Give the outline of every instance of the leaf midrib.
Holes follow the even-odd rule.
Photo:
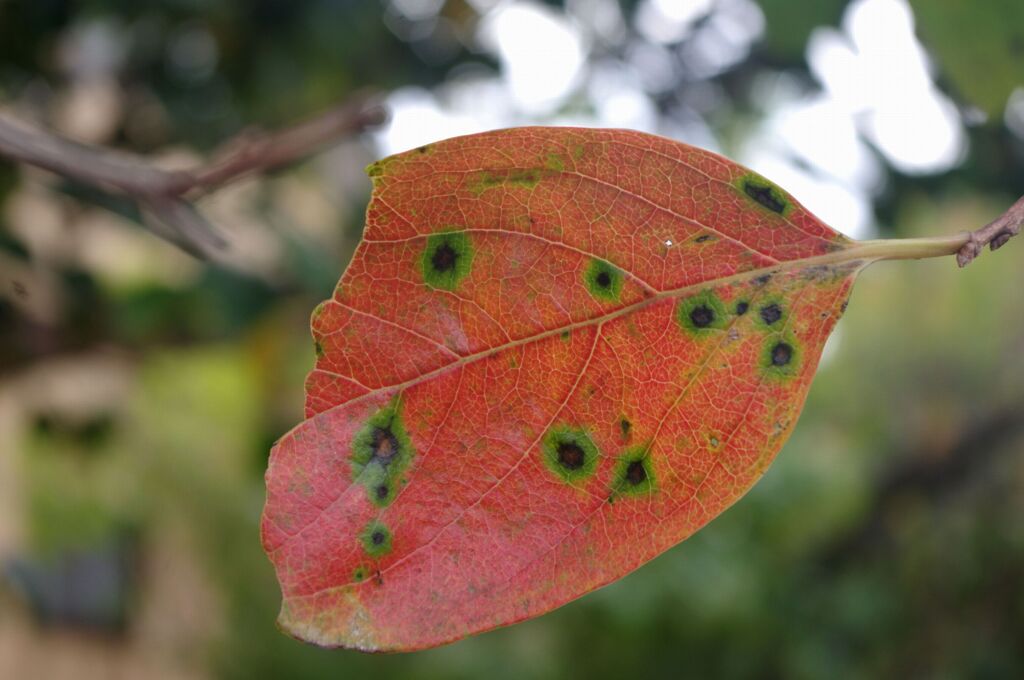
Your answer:
[[[456,367],[463,366],[513,348],[544,340],[553,336],[613,320],[640,310],[664,300],[678,298],[706,288],[717,287],[769,274],[777,274],[811,267],[843,264],[863,261],[862,267],[883,256],[877,252],[876,242],[855,242],[852,246],[823,255],[786,261],[773,265],[714,279],[709,279],[682,287],[656,293],[639,301],[612,311],[543,331],[469,354],[420,375],[399,383],[373,388],[368,392],[319,412],[315,415],[325,414],[392,391],[402,391],[433,378]],[[289,436],[301,423],[284,435]],[[315,367],[312,372],[321,371],[331,373]]]

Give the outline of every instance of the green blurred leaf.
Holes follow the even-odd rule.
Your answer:
[[[994,118],[1000,121],[1008,97],[1014,88],[1024,85],[1024,3],[1019,0],[988,0],[981,2],[966,0],[911,0],[921,38],[936,56],[945,74],[964,97]]]
[[[808,2],[801,0],[758,0],[766,19],[765,47],[774,57],[787,61],[798,61],[802,59],[808,39],[813,29],[821,25],[837,25],[848,0],[819,0],[815,2]]]

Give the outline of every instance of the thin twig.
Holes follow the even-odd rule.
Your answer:
[[[999,217],[983,227],[969,234],[969,241],[961,247],[957,254],[957,262],[960,267],[964,267],[976,258],[981,252],[985,245],[989,245],[991,250],[995,251],[1004,245],[1014,236],[1020,233],[1024,218],[1024,195]]]
[[[387,115],[375,98],[360,94],[343,104],[299,124],[274,132],[246,131],[224,145],[209,164],[189,170],[166,170],[137,155],[80,144],[51,132],[31,126],[4,113],[0,113],[0,155],[106,191],[124,195],[137,201],[147,218],[147,225],[157,234],[198,255],[207,255],[227,245],[191,202],[197,198],[243,177],[288,165],[346,137],[383,122]]]

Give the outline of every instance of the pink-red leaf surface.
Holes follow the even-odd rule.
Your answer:
[[[764,472],[795,424],[825,340],[839,317],[860,266],[856,245],[827,227],[771,182],[720,156],[669,140],[629,131],[523,128],[455,138],[391,157],[369,167],[374,186],[363,239],[335,292],[312,316],[318,360],[307,381],[307,419],[278,442],[270,457],[262,538],[283,590],[281,627],[311,643],[371,650],[407,650],[428,647],[541,614],[622,576],[692,534],[744,494]]]

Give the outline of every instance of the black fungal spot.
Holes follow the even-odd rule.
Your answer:
[[[737,303],[735,310],[737,315],[743,316],[748,310],[749,308],[749,303],[746,301],[741,301]]]
[[[585,462],[585,453],[579,445],[573,442],[560,442],[557,447],[558,462],[565,468],[571,470],[577,470],[582,468]]]
[[[642,461],[640,460],[636,460],[629,463],[626,469],[625,480],[630,484],[634,486],[641,484],[647,480],[647,473]]]
[[[431,258],[432,265],[435,271],[442,273],[450,271],[455,268],[458,254],[448,243],[442,243],[434,252]]]
[[[548,470],[563,481],[573,485],[593,475],[600,457],[599,451],[584,429],[562,425],[555,425],[544,436],[541,447],[542,460]]]
[[[375,546],[379,546],[383,545],[386,539],[386,536],[384,532],[380,530],[377,530],[372,533],[370,538],[373,545]]]
[[[760,315],[765,324],[770,325],[774,324],[782,318],[782,310],[780,306],[774,302],[761,308]]]
[[[779,214],[784,212],[786,205],[775,190],[771,186],[760,184],[748,178],[743,184],[743,189],[746,195],[767,209]]]
[[[421,146],[417,148],[417,152],[421,154],[426,154],[429,149],[429,145],[424,145],[426,146]]]
[[[602,271],[597,274],[595,281],[599,287],[603,288],[607,288],[611,285],[612,281],[611,276],[608,271]]]
[[[395,434],[388,428],[375,427],[372,434],[371,444],[372,458],[386,465],[395,457],[399,450],[399,442]]]
[[[848,299],[841,304],[841,308],[840,309],[841,313],[845,313],[846,310],[848,306]]]
[[[784,342],[780,342],[773,347],[771,351],[771,361],[773,366],[779,367],[787,365],[791,361],[793,353],[792,347],[788,344]]]
[[[708,305],[699,305],[692,310],[690,314],[690,319],[694,326],[698,328],[705,328],[711,325],[715,319],[714,311]]]
[[[698,236],[695,240],[696,243],[703,243],[712,239],[712,236],[709,234],[703,234],[705,235]]]
[[[765,285],[771,280],[772,276],[771,274],[764,274],[754,279],[754,284],[759,287],[763,287]]]
[[[628,437],[631,430],[632,425],[630,421],[623,417],[620,421],[620,427],[623,437]]]
[[[405,470],[410,464],[416,452],[406,432],[399,411],[399,402],[395,400],[372,415],[352,440],[351,472],[354,482],[363,486],[370,502],[379,507],[385,507],[393,501]],[[368,544],[369,532],[362,539]]]

